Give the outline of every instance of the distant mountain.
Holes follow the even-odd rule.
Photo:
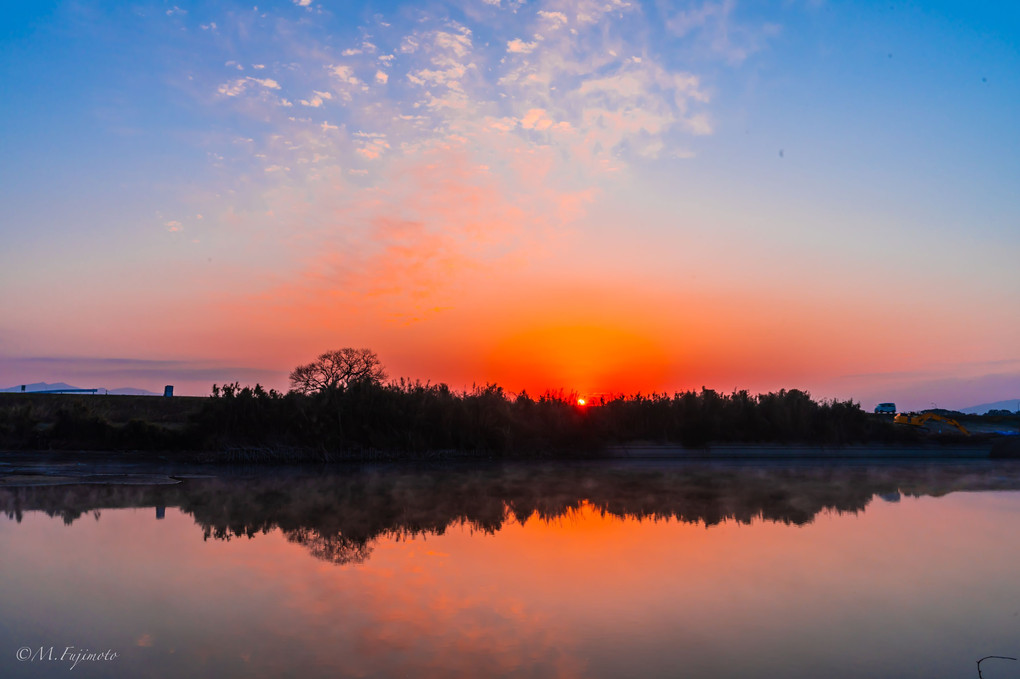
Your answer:
[[[1020,399],[1011,399],[983,404],[961,409],[959,412],[967,414],[972,414],[981,415],[986,413],[990,410],[1007,410],[1011,412],[1016,412],[1020,406]]]
[[[80,388],[62,382],[56,383],[50,383],[40,382],[25,385],[25,393],[44,391],[71,390]],[[96,394],[125,395],[135,395],[156,396],[162,394],[143,389],[127,387],[113,389],[97,388]],[[9,388],[0,389],[0,393],[21,393],[21,385],[17,385]]]
[[[49,383],[41,382],[24,385],[26,392],[54,390],[67,389],[78,389],[80,388],[62,382],[56,383]],[[22,384],[0,390],[0,392],[21,392]]]

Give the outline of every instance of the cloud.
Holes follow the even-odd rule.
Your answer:
[[[241,94],[245,89],[247,87],[248,81],[242,78],[222,84],[218,88],[219,94],[230,97],[235,97]]]
[[[707,115],[703,113],[686,118],[683,122],[686,128],[690,130],[694,134],[699,136],[712,134],[713,128]]]
[[[702,90],[699,77],[689,73],[670,69],[648,52],[648,45],[631,41],[625,36],[612,36],[593,29],[582,32],[547,33],[542,41],[537,40],[528,60],[512,66],[502,74],[498,84],[520,107],[519,119],[523,129],[547,129],[556,133],[554,141],[585,162],[616,171],[624,160],[656,157],[671,150],[678,132],[699,135],[712,133],[710,119],[704,111],[693,110],[708,103],[710,97]],[[605,16],[612,12],[630,12],[633,8],[627,3],[581,3],[572,7],[587,21],[603,16],[601,22],[614,23]],[[563,11],[555,14],[543,10],[538,13],[536,29],[541,34],[543,23],[561,24],[567,20]],[[544,112],[541,119],[534,118],[535,110]]]
[[[514,39],[507,42],[507,51],[513,53],[527,54],[533,51],[537,47],[538,43],[537,41],[528,43],[520,39]]]
[[[412,36],[406,36],[402,39],[397,51],[406,54],[410,54],[415,52],[418,48],[419,44],[416,38]]]
[[[352,67],[340,64],[342,65],[332,65],[327,68],[332,72],[332,74],[343,83],[355,85],[360,84],[359,79],[354,75]]]
[[[388,143],[384,134],[378,133],[357,132],[353,136],[359,140],[360,147],[356,149],[356,153],[366,159],[373,160],[379,157],[382,153],[390,148]]]
[[[625,11],[634,9],[634,4],[622,0],[573,0],[573,10],[576,21],[580,24],[594,24],[600,22],[606,14]]]
[[[680,69],[644,39],[654,18],[622,0],[554,0],[518,6],[497,25],[473,25],[423,11],[383,31],[378,20],[361,28],[362,39],[346,46],[308,39],[301,24],[281,26],[280,36],[294,36],[301,59],[272,74],[279,93],[313,92],[297,100],[307,112],[330,105],[328,122],[289,112],[287,98],[271,96],[262,80],[243,78],[220,85],[221,102],[235,102],[238,109],[272,128],[248,147],[259,180],[234,194],[236,220],[280,239],[273,253],[291,262],[282,269],[306,272],[279,284],[277,295],[307,294],[321,302],[389,297],[414,306],[457,280],[452,263],[465,272],[498,262],[509,267],[528,258],[521,253],[546,251],[578,225],[588,207],[630,167],[655,158],[689,157],[690,137],[713,133],[708,96],[697,75]],[[253,62],[280,63],[278,57],[253,52]],[[255,177],[239,166],[237,176]]]
[[[524,5],[526,4],[527,0],[480,0],[486,5],[497,8],[508,9],[514,12],[518,10]]]
[[[778,34],[780,26],[768,22],[759,26],[751,26],[734,20],[736,5],[735,0],[725,0],[719,1],[709,0],[700,5],[677,11],[666,22],[667,29],[680,38],[691,37],[695,38],[699,45],[733,63],[741,63],[751,55],[764,47],[768,39]]]
[[[280,85],[276,80],[268,78],[262,79],[250,77],[241,78],[221,84],[217,90],[219,94],[230,97],[237,97],[245,92],[249,84],[253,82],[267,89],[280,90]]]
[[[547,117],[545,109],[530,109],[520,121],[520,125],[525,129],[545,130],[552,126],[553,121]]]
[[[530,251],[582,207],[589,197],[580,195],[568,198],[560,191],[543,187],[548,158],[522,158],[519,170],[529,181],[509,187],[503,176],[479,167],[469,144],[453,141],[417,149],[412,154],[396,156],[372,173],[376,178],[370,189],[358,191],[343,190],[319,197],[314,213],[320,219],[314,251],[307,252],[304,277],[280,286],[261,300],[284,307],[299,299],[306,305],[341,305],[349,309],[366,302],[375,313],[385,313],[396,319],[415,317],[420,307],[434,306],[445,288],[465,274],[500,261],[520,247]],[[382,163],[390,141],[377,134],[359,132],[352,135],[366,160]],[[307,207],[306,199],[282,188],[265,196],[276,211],[293,212],[296,203]],[[333,228],[328,215],[343,215],[344,229]],[[342,186],[336,175],[330,175],[329,185]],[[302,314],[292,307],[289,313]]]
[[[556,26],[562,25],[567,23],[567,17],[563,12],[540,10],[537,13],[538,16],[547,21],[550,22]]]
[[[434,32],[434,41],[435,47],[441,50],[447,50],[453,53],[457,57],[463,57],[472,49],[471,35],[471,31],[464,27],[458,26],[458,32],[440,31]]]
[[[268,78],[262,79],[251,77],[249,77],[249,81],[250,80],[266,88],[271,89],[280,89],[280,86],[278,82],[272,79]]]
[[[309,100],[300,100],[300,103],[305,106],[316,108],[321,107],[326,100],[332,100],[333,96],[330,92],[322,91],[313,91],[313,97]]]

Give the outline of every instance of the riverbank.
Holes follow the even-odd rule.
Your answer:
[[[219,470],[263,467],[268,464],[281,468],[350,465],[354,468],[366,464],[426,464],[430,469],[479,463],[485,467],[502,464],[508,460],[447,451],[416,457],[380,452],[329,459],[314,451],[306,451],[303,456],[290,451],[265,450],[259,458],[236,451],[182,451],[178,452],[52,450],[48,451],[0,451],[0,488],[73,485],[156,485],[177,483],[182,479],[215,474]],[[976,444],[934,444],[893,446],[863,445],[836,447],[793,445],[730,445],[689,449],[678,446],[646,444],[617,444],[570,458],[539,456],[514,458],[521,464],[574,463],[585,466],[616,462],[719,463],[740,465],[777,464],[839,465],[844,464],[909,464],[991,461],[998,459],[1020,458],[1020,437],[1005,437]]]
[[[443,385],[387,385],[365,385],[308,395],[267,393],[259,388],[223,389],[218,397],[89,396],[45,394],[0,394],[0,450],[30,451],[113,452],[140,460],[230,464],[527,459],[674,458],[678,459],[831,458],[973,458],[1020,455],[1008,434],[1020,427],[1018,418],[972,418],[963,421],[976,435],[955,427],[934,430],[894,423],[891,418],[865,413],[856,402],[818,402],[795,390],[752,396],[745,392],[723,395],[707,390],[679,394],[625,397],[583,405],[562,396],[510,396],[494,385],[456,394]]]
[[[989,459],[1003,448],[997,439],[985,439],[978,443],[955,442],[946,444],[933,443],[895,446],[881,445],[816,446],[808,445],[719,445],[703,448],[685,448],[681,446],[646,444],[618,444],[610,446],[605,451],[606,457],[620,459],[726,460],[787,459],[821,460],[834,459],[878,460],[889,459],[917,460],[936,459]]]

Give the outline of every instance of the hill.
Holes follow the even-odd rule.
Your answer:
[[[987,403],[961,409],[958,411],[967,414],[984,415],[990,410],[1007,410],[1011,412],[1015,412],[1020,409],[1020,399],[1011,399]]]
[[[63,382],[52,383],[39,382],[25,385],[18,385],[7,388],[0,389],[0,392],[7,393],[22,392],[22,386],[24,386],[26,392],[32,392],[45,391],[81,389]]]
[[[75,390],[81,389],[63,382],[51,383],[40,382],[25,385],[25,393],[65,390]],[[160,393],[155,392],[144,389],[129,387],[125,387],[113,389],[107,389],[101,387],[97,389],[97,394],[141,396],[160,396]],[[0,389],[0,393],[22,393],[21,385],[17,385],[9,388]]]

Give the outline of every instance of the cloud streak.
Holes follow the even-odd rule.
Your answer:
[[[360,28],[360,36],[349,45],[292,48],[303,57],[282,68],[265,67],[266,78],[234,78],[216,86],[222,106],[236,100],[237,111],[270,121],[262,135],[253,139],[248,157],[235,156],[235,162],[263,165],[258,200],[237,193],[235,212],[253,212],[245,201],[258,202],[261,216],[271,213],[279,224],[303,233],[293,254],[305,272],[298,280],[323,282],[322,268],[366,276],[365,290],[380,289],[373,281],[400,269],[419,272],[397,287],[414,297],[434,286],[427,271],[449,268],[440,262],[491,263],[494,249],[506,255],[571,226],[585,204],[613,181],[611,175],[652,158],[684,156],[686,138],[713,132],[706,93],[696,74],[668,68],[630,28],[651,22],[634,3],[578,1],[535,4],[489,3],[495,15],[472,26],[444,15],[418,13],[412,23],[376,19]],[[394,231],[379,224],[414,224],[420,248],[407,247],[408,229],[394,242]],[[293,35],[298,26],[278,17],[277,32]],[[290,101],[298,102],[307,113],[291,112]],[[261,65],[274,59],[255,55]]]

